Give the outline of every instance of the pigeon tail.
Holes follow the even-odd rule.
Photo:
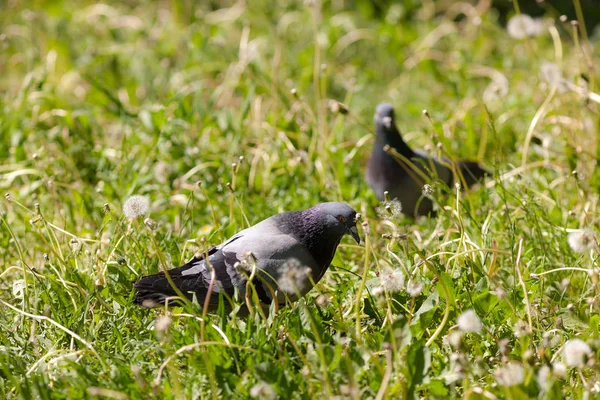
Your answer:
[[[136,290],[135,297],[133,303],[149,308],[164,305],[168,298],[178,296],[178,295],[171,285],[164,272],[161,272],[143,277],[133,285]],[[176,287],[185,295],[191,298],[190,294],[186,292],[186,287],[190,287],[198,277],[194,274],[185,275],[181,273],[197,265],[201,260],[195,257],[184,265],[178,268],[172,269],[168,271],[170,277]],[[175,301],[169,300],[167,305],[174,305]],[[199,288],[193,288],[197,293]]]
[[[466,183],[467,187],[469,187],[481,180],[483,177],[492,175],[489,171],[479,165],[479,163],[472,161],[460,161],[459,166],[460,172]]]

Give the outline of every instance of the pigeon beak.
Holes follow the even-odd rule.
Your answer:
[[[358,233],[358,230],[356,226],[353,226],[348,229],[350,234],[359,245],[360,242],[360,237]]]

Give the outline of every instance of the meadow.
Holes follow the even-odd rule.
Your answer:
[[[489,3],[410,1],[399,3],[348,1],[108,1],[4,1],[0,15],[0,295],[0,399],[217,399],[349,399],[467,398],[472,399],[576,399],[600,397],[600,273],[596,235],[600,213],[598,59],[599,35],[588,34],[576,23],[549,12],[541,21],[521,17],[504,27]],[[302,300],[275,313],[256,310],[247,318],[230,318],[223,309],[211,315],[196,304],[149,310],[133,305],[133,283],[142,275],[181,265],[192,255],[275,213],[309,207],[323,201],[345,201],[360,212],[361,245],[344,238],[324,279]],[[394,202],[379,204],[363,177],[373,140],[374,106],[383,101],[394,104],[398,123],[408,144],[451,158],[480,160],[494,175],[468,192],[431,181],[436,217],[412,219],[400,214]],[[135,194],[150,200],[148,215],[131,219],[122,214],[124,201]]]

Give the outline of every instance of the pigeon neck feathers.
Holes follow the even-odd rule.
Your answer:
[[[389,126],[385,126],[382,122],[378,122],[376,128],[376,142],[373,148],[373,152],[384,153],[389,156],[393,157],[384,151],[384,146],[388,145],[396,150],[401,155],[409,159],[414,156],[414,152],[404,141],[401,136],[401,135],[396,126],[394,120],[390,120]]]
[[[330,229],[317,208],[315,207],[306,210],[296,211],[292,211],[280,214],[278,224],[280,229],[283,233],[292,235],[295,238],[310,252],[318,266],[323,270],[328,267],[332,260],[336,249],[343,235],[338,233],[334,230]]]

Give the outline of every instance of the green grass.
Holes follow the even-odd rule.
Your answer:
[[[597,228],[600,213],[598,161],[599,98],[577,92],[579,86],[598,92],[598,34],[585,42],[557,18],[538,38],[511,39],[493,9],[410,3],[375,9],[370,2],[252,1],[250,5],[211,2],[115,2],[105,5],[67,1],[6,2],[2,5],[0,47],[0,186],[7,196],[0,206],[0,398],[275,398],[416,398],[577,398],[598,396],[600,384],[600,339],[598,246],[579,255],[569,248],[566,229]],[[140,275],[179,265],[193,254],[272,214],[334,200],[347,201],[364,215],[361,247],[344,239],[324,280],[298,303],[264,319],[259,313],[245,320],[203,314],[199,307],[148,310],[132,305],[132,284]],[[396,215],[377,217],[377,201],[362,177],[373,139],[372,116],[377,102],[392,101],[408,143],[457,158],[480,159],[496,176],[468,193],[437,186],[438,217],[412,220]],[[583,338],[593,349],[588,364],[549,379],[543,391],[536,377],[544,366],[564,362],[563,345],[570,339]],[[379,271],[389,267],[409,273],[424,289],[414,299],[404,290],[371,297]],[[122,203],[133,194],[148,195],[157,229],[149,229],[141,219],[128,221],[121,212]],[[470,308],[478,314],[485,329],[464,335],[457,349],[447,344],[456,338],[458,316]],[[523,367],[522,383],[510,387],[497,383],[495,372],[511,359]],[[560,67],[568,87],[559,91],[541,77],[541,66],[550,60]],[[348,105],[349,115],[334,114],[328,109],[331,98]],[[171,316],[168,328],[157,332],[154,323],[165,315]]]

